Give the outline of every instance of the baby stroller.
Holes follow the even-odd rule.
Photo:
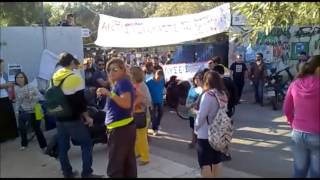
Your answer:
[[[98,143],[101,143],[106,144],[108,140],[106,131],[106,127],[104,123],[105,119],[106,113],[103,111],[98,110],[97,108],[93,106],[89,106],[88,109],[89,116],[93,118],[94,120],[93,125],[92,127],[88,127],[92,140],[93,146]],[[47,149],[45,153],[46,154],[52,157],[57,158],[58,158],[58,149],[57,134],[52,137],[47,146]],[[76,145],[81,145],[75,141],[71,139],[72,144],[78,146]]]

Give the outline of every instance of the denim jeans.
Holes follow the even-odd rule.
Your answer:
[[[47,147],[47,143],[42,131],[40,127],[41,123],[42,122],[35,119],[35,114],[22,111],[19,111],[19,118],[18,116],[19,123],[19,127],[21,138],[21,146],[27,147],[26,146],[28,145],[27,132],[28,128],[27,123],[31,123],[31,125],[36,135],[40,148],[44,148]]]
[[[293,130],[292,133],[293,146],[294,164],[294,177],[297,178],[306,178],[308,174],[310,178],[315,178],[317,177],[320,178],[320,135],[318,134],[312,134],[295,130]]]
[[[72,169],[68,156],[68,151],[70,148],[70,138],[71,138],[80,144],[82,153],[82,171],[81,175],[84,177],[90,175],[93,171],[91,167],[92,167],[92,152],[93,146],[91,138],[89,133],[89,129],[85,126],[83,122],[79,120],[75,120],[77,121],[63,122],[57,122],[58,141],[59,157],[60,162],[63,173],[64,176],[68,176],[72,175]]]
[[[264,81],[262,80],[256,80],[253,82],[255,93],[255,101],[258,103],[263,104],[263,95]]]
[[[161,103],[155,103],[153,104],[152,115],[152,129],[156,131],[159,129],[160,122],[163,114],[163,104]]]

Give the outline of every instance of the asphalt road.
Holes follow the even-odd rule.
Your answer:
[[[235,131],[232,144],[232,161],[224,163],[224,166],[240,171],[262,177],[268,177],[272,178],[277,177],[291,177],[292,165],[292,156],[290,146],[291,141],[290,134],[291,130],[282,114],[282,111],[273,111],[270,104],[263,107],[253,104],[252,94],[248,93],[243,96],[244,101],[236,107],[236,112],[233,118],[235,123]],[[189,127],[189,121],[181,119],[174,113],[165,108],[165,112],[161,124],[160,136],[155,137],[150,136],[151,151],[155,154],[186,165],[193,168],[198,167],[197,160],[196,149],[188,149],[188,143],[191,142],[191,130]]]

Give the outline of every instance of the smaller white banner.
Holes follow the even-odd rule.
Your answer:
[[[22,71],[22,66],[19,64],[8,64],[8,81],[13,82],[15,81],[15,75],[20,72]]]
[[[41,58],[39,74],[38,77],[39,77],[46,80],[50,80],[55,69],[55,67],[58,61],[58,55],[57,55],[50,51],[46,49],[45,49],[42,54]]]
[[[169,80],[171,76],[175,75],[177,76],[179,80],[192,80],[193,76],[199,71],[205,69],[203,68],[207,68],[207,62],[202,62],[200,63],[188,63],[174,64],[164,65],[163,67],[166,80],[167,81]]]
[[[91,33],[90,29],[86,28],[82,28],[81,31],[82,38],[83,37],[90,37]]]

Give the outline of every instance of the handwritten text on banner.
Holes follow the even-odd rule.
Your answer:
[[[201,62],[199,63],[188,63],[174,64],[164,65],[163,67],[166,80],[167,81],[169,80],[171,76],[175,75],[181,80],[191,80],[195,74],[199,71],[205,69],[203,68],[207,68],[207,63],[205,62]]]
[[[152,18],[130,19],[118,18],[106,15],[100,14],[98,33],[97,39],[95,43],[100,46],[109,47],[124,47],[129,48],[148,47],[175,44],[187,41],[190,41],[206,37],[223,32],[228,30],[231,22],[230,7],[229,2],[213,9],[195,14],[186,15],[170,17],[156,17]]]

